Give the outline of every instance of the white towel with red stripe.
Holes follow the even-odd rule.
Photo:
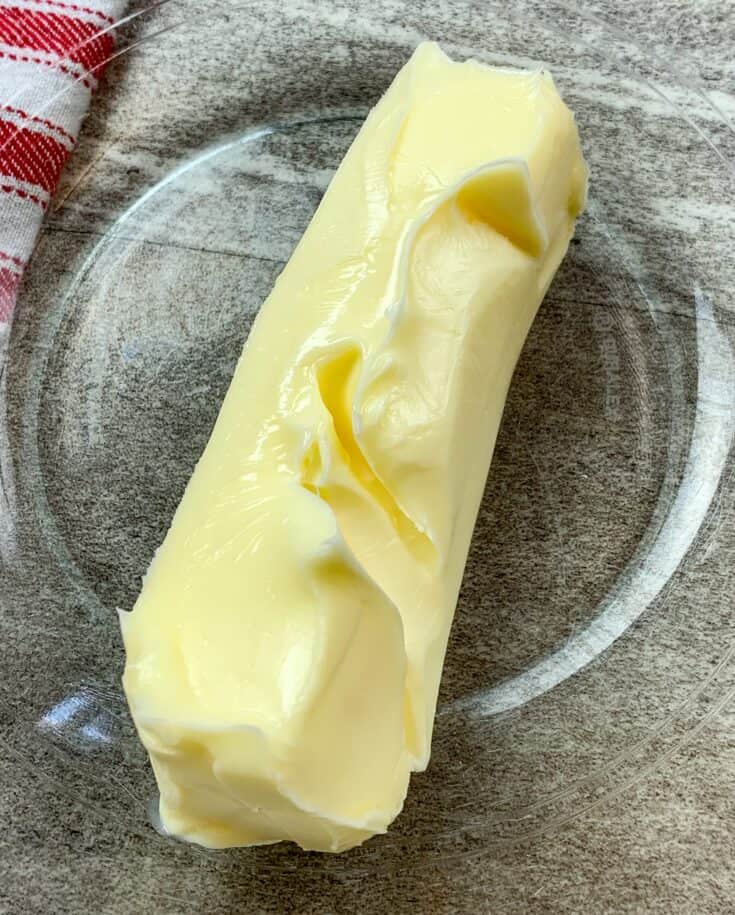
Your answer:
[[[0,344],[7,334],[22,273],[31,254],[46,210],[63,168],[76,142],[80,127],[105,64],[114,48],[114,25],[123,13],[125,0],[5,0],[0,0]]]

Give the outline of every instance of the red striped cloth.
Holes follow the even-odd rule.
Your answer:
[[[22,272],[32,251],[46,209],[77,138],[82,121],[104,65],[114,46],[113,26],[122,13],[126,0],[4,0],[0,0],[0,342],[6,337]]]

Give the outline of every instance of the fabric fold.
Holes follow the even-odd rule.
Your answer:
[[[116,23],[125,9],[125,0],[87,0],[80,4],[58,0],[0,0],[0,340],[6,339],[22,275],[32,253],[44,217],[64,167],[77,142],[81,125],[106,62],[114,49]]]

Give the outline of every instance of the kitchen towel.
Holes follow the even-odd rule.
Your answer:
[[[80,127],[103,70],[114,47],[114,27],[124,11],[125,0],[15,0],[0,0],[0,352],[7,337],[22,274],[33,249],[39,230],[63,168],[76,143]]]

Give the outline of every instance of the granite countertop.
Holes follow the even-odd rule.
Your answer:
[[[613,83],[584,47],[575,57],[558,51],[578,27],[594,43],[596,26],[558,3],[519,0],[523,29],[480,3],[335,0],[233,4],[181,0],[148,15],[124,39],[132,42],[189,16],[190,22],[114,62],[63,181],[24,287],[3,382],[8,414],[0,477],[16,513],[12,536],[2,539],[0,694],[0,913],[205,913],[209,915],[589,912],[716,913],[735,911],[735,737],[732,574],[735,539],[733,467],[735,223],[726,173],[735,161],[734,9],[731,2],[664,0],[633,4],[594,0],[584,11],[637,37],[647,51],[621,49],[624,66],[651,79],[646,93],[623,68]],[[414,779],[406,809],[390,834],[339,860],[283,848],[205,852],[157,836],[146,812],[153,784],[120,696],[121,647],[114,610],[128,606],[208,434],[252,316],[293,246],[358,123],[354,117],[378,96],[418,35],[446,39],[453,55],[492,47],[501,63],[551,59],[561,89],[577,112],[594,178],[591,208],[534,326],[516,373],[475,537],[447,659],[431,767]],[[142,194],[210,144],[274,119],[289,122],[313,111],[340,112],[332,127],[317,120],[253,142],[242,155],[220,158],[132,213]],[[622,632],[595,623],[593,609],[613,606]],[[658,88],[690,117],[691,124],[666,112]],[[676,86],[661,76],[661,59],[675,64]],[[551,657],[561,684],[534,664]],[[599,656],[590,666],[577,660],[592,646]],[[535,12],[558,29],[536,30]],[[218,27],[208,31],[207,13],[218,9]],[[110,241],[109,227],[128,212]]]

